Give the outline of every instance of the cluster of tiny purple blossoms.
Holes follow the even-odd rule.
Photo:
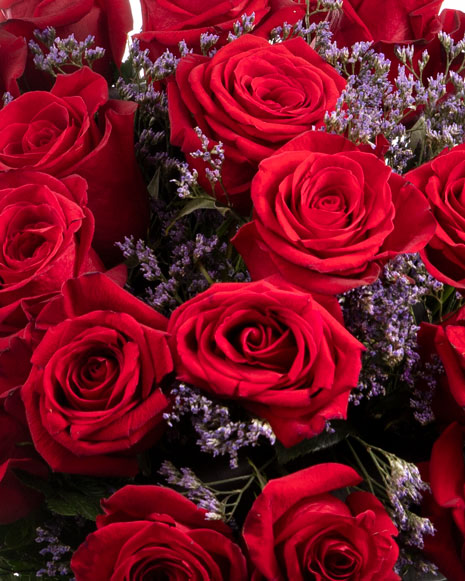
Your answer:
[[[357,405],[363,397],[372,397],[384,395],[390,378],[395,372],[403,382],[407,384],[413,393],[420,371],[423,379],[429,379],[431,387],[434,387],[438,366],[429,369],[431,378],[422,365],[418,350],[417,335],[419,328],[416,321],[415,310],[422,304],[422,300],[426,295],[440,292],[444,285],[428,274],[418,255],[401,255],[386,266],[381,277],[374,284],[349,291],[340,297],[340,302],[343,308],[345,322],[348,330],[362,342],[366,348],[357,391],[352,392],[351,401]],[[421,397],[415,404],[419,421],[431,417],[430,402]]]

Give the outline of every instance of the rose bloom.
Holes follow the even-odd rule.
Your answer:
[[[32,91],[22,95],[0,110],[0,172],[15,169],[34,169],[60,177],[77,174],[85,178],[89,184],[88,203],[96,219],[96,229],[93,244],[106,263],[113,263],[121,259],[121,252],[114,246],[114,242],[123,239],[125,235],[133,234],[137,236],[144,234],[148,218],[148,204],[146,188],[135,159],[133,144],[133,127],[136,104],[117,100],[108,100],[108,87],[104,78],[86,67],[70,75],[59,75],[51,91]],[[118,210],[118,220],[114,220],[114,212]],[[94,119],[97,113],[99,119],[98,124]]]
[[[45,478],[48,474],[47,467],[35,450],[32,444],[18,390],[13,390],[0,398],[0,524],[7,524],[24,517],[41,502],[41,495],[34,489],[22,483],[20,476],[22,472],[34,477]]]
[[[262,162],[252,184],[253,220],[240,229],[233,242],[244,259],[253,279],[279,274],[282,278],[309,291],[325,294],[337,294],[375,281],[386,262],[401,253],[415,252],[423,248],[434,233],[435,222],[421,193],[398,174],[393,173],[376,155],[362,151],[344,137],[314,131],[310,131],[292,141],[271,157]]]
[[[395,77],[397,73],[397,63],[400,62],[395,55],[394,47],[397,45],[404,46],[412,45],[414,49],[413,64],[417,69],[417,61],[421,59],[424,50],[428,51],[430,59],[424,72],[425,77],[434,76],[445,69],[446,62],[443,50],[437,36],[440,31],[450,34],[456,42],[461,40],[465,32],[465,14],[459,10],[444,10],[440,13],[443,0],[392,0],[388,3],[384,0],[344,0],[344,11],[349,5],[356,16],[356,19],[366,27],[366,35],[358,40],[374,41],[373,47],[377,52],[381,52],[394,63],[391,69],[391,77]],[[339,46],[352,44],[345,42],[341,43],[336,32],[336,39]]]
[[[431,363],[431,357],[434,353],[439,357],[444,369],[444,373],[439,374],[437,386],[433,396],[433,407],[436,419],[445,420],[447,424],[456,419],[465,425],[465,308],[463,308],[447,318],[439,326],[422,322],[418,336],[418,342],[421,348],[423,359]]]
[[[0,28],[0,96],[8,92],[14,97],[19,96],[19,89],[17,83],[17,79],[23,74],[26,62],[27,52],[27,48],[25,40],[17,37]]]
[[[176,71],[176,80],[169,83],[168,92],[172,144],[179,146],[186,155],[199,149],[201,144],[194,129],[197,125],[209,139],[211,147],[221,141],[224,145],[225,157],[222,169],[222,182],[233,203],[241,209],[250,206],[249,191],[251,179],[256,173],[259,162],[296,136],[323,122],[325,112],[333,109],[345,83],[341,76],[329,65],[300,37],[280,44],[270,45],[265,39],[244,35],[218,51],[213,58],[190,54],[181,60]],[[199,158],[189,159],[189,163],[199,171],[199,181],[207,190],[211,189],[205,174],[205,163]],[[217,196],[224,201],[226,195],[217,187]]]
[[[142,43],[143,47],[148,47],[152,58],[157,58],[168,48],[171,52],[178,53],[178,43],[184,40],[190,48],[195,48],[196,52],[200,52],[200,34],[207,33],[218,35],[220,38],[215,45],[216,48],[226,43],[228,33],[233,31],[234,22],[241,20],[243,14],[255,14],[254,24],[258,25],[270,11],[272,2],[268,0],[223,0],[214,4],[210,4],[196,0],[142,0],[142,33],[135,35]],[[282,4],[285,0],[279,0],[274,4]]]
[[[359,484],[362,480],[352,468],[341,464],[327,463],[311,467],[267,483],[248,513],[242,532],[254,567],[251,581],[303,581],[307,579],[318,581],[395,581],[401,578],[392,571],[399,552],[393,537],[397,535],[397,531],[380,501],[372,494],[365,492],[355,492],[349,495],[344,502],[331,493],[335,490]]]
[[[34,39],[33,32],[37,29],[42,30],[50,26],[55,28],[58,37],[63,39],[73,33],[77,41],[83,41],[90,35],[95,36],[95,45],[104,48],[106,52],[104,59],[95,63],[95,68],[98,72],[111,77],[111,69],[110,65],[112,61],[119,67],[121,63],[126,45],[127,33],[132,29],[133,23],[129,0],[77,0],[72,3],[64,5],[57,0],[3,0],[0,9],[0,34],[5,31],[19,38],[29,40]],[[28,63],[26,77],[30,88],[46,88],[47,80],[44,76],[37,73],[31,58]]]
[[[77,581],[104,581],[128,579],[185,579],[203,581],[246,581],[248,577],[245,560],[240,548],[231,539],[231,530],[223,522],[205,519],[206,512],[174,490],[157,486],[137,486],[129,485],[119,490],[108,499],[101,502],[105,515],[97,517],[97,531],[89,535],[86,540],[73,555],[71,566]]]
[[[42,311],[36,322],[38,328],[48,329],[32,356],[32,370],[22,389],[22,394],[28,422],[36,449],[55,471],[95,475],[135,475],[138,470],[136,455],[140,450],[150,447],[159,437],[163,427],[162,415],[169,402],[160,389],[160,383],[172,370],[172,362],[165,331],[167,320],[147,305],[119,287],[103,274],[93,273],[69,281],[63,286],[61,299],[50,302]]]
[[[450,581],[463,581],[465,577],[465,466],[463,453],[465,440],[463,431],[457,423],[453,423],[445,430],[434,444],[429,465],[422,467],[422,478],[431,484],[431,495],[425,495],[422,505],[422,515],[431,519],[436,530],[435,534],[425,536],[425,545],[424,552],[427,558],[437,565],[441,573]]]
[[[177,308],[171,316],[168,329],[178,378],[220,398],[236,400],[253,413],[269,421],[278,439],[287,447],[322,432],[328,419],[346,417],[349,393],[357,385],[363,347],[331,314],[308,294],[292,288],[281,288],[266,280],[255,283],[230,283],[216,284]]]
[[[435,235],[421,253],[422,258],[428,271],[439,280],[460,289],[465,289],[465,145],[459,145],[450,150],[446,150],[434,159],[407,173],[406,178],[419,188],[431,206],[432,211],[438,223]]]
[[[0,238],[2,242],[0,249],[0,306],[11,306],[15,301],[37,297],[59,291],[63,282],[89,270],[101,269],[101,262],[90,247],[94,231],[94,222],[92,214],[87,207],[87,183],[80,176],[70,176],[61,180],[43,173],[27,171],[0,173]]]

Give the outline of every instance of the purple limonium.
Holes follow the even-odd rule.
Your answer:
[[[238,464],[238,455],[241,448],[249,446],[255,447],[265,440],[274,445],[276,438],[268,422],[257,418],[251,418],[239,421],[232,420],[230,410],[227,406],[215,402],[194,388],[181,383],[172,390],[173,402],[171,411],[164,414],[164,418],[172,428],[182,417],[188,416],[198,437],[197,444],[202,452],[217,456],[229,455],[231,468],[236,468]]]

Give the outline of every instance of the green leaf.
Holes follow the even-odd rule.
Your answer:
[[[183,207],[175,218],[166,229],[167,234],[172,227],[179,219],[188,215],[198,210],[205,209],[211,210],[212,209],[216,210],[224,216],[231,210],[226,206],[219,204],[217,200],[210,196],[201,196],[189,200],[184,207]]]
[[[64,492],[64,494],[60,491],[59,495],[47,499],[47,504],[50,510],[63,516],[72,516],[79,515],[89,520],[95,520],[96,516],[101,512],[100,505],[100,499],[98,498],[87,497],[78,492]]]
[[[410,137],[410,147],[413,152],[418,146],[424,141],[426,134],[426,124],[424,118],[420,117],[418,120],[409,131]]]
[[[6,533],[4,537],[4,542],[7,548],[17,548],[28,544],[33,541],[36,535],[35,530],[36,524],[33,520],[27,519],[21,519],[6,526]]]
[[[155,173],[147,187],[148,191],[153,200],[158,200],[159,195],[160,179],[161,169],[159,168],[158,167]]]
[[[288,449],[278,442],[275,446],[277,457],[279,464],[286,464],[300,457],[332,447],[347,438],[352,431],[347,422],[340,420],[331,422],[331,426],[335,431],[331,433],[326,431],[310,439],[307,439]]]

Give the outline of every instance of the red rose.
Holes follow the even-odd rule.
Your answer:
[[[397,531],[379,500],[372,494],[365,492],[356,492],[349,495],[344,502],[330,492],[344,487],[357,485],[362,480],[352,468],[340,464],[328,463],[314,466],[269,482],[255,501],[249,512],[244,525],[243,534],[254,569],[252,581],[303,581],[307,579],[349,581],[395,581],[401,578],[392,571],[398,555],[398,548],[392,537],[397,535]]]
[[[359,40],[374,41],[373,49],[384,54],[392,63],[390,75],[392,79],[396,76],[399,62],[394,51],[396,45],[404,46],[414,45],[413,65],[417,69],[417,61],[421,59],[424,50],[428,51],[430,58],[425,70],[423,78],[434,76],[444,70],[446,66],[445,55],[437,36],[441,30],[452,36],[456,42],[462,40],[465,30],[465,14],[459,10],[445,10],[440,13],[443,0],[392,0],[388,2],[381,0],[344,0],[344,12],[349,11],[355,13],[357,21],[365,25],[368,34]],[[340,41],[346,39],[344,33],[342,38],[336,33],[336,39],[339,46],[352,44]]]
[[[418,40],[431,40],[440,29],[438,16],[443,0],[391,0],[388,4],[382,0],[344,0],[344,9],[346,4],[350,5],[370,32],[372,38],[375,42],[394,43],[398,44],[403,43],[409,44]]]
[[[426,495],[422,503],[423,515],[431,519],[436,530],[434,536],[426,535],[424,553],[440,569],[441,573],[447,577],[448,581],[463,581],[465,577],[465,466],[463,453],[464,445],[464,435],[458,424],[454,423],[449,426],[435,443],[432,450],[431,459],[428,466],[422,470],[424,479],[430,482],[432,495]]]
[[[97,531],[89,535],[73,556],[71,566],[77,581],[109,581],[113,579],[187,579],[207,581],[247,581],[245,559],[238,545],[230,540],[231,531],[224,523],[205,519],[206,511],[197,507],[178,493],[170,489],[157,486],[133,486],[129,484],[101,503],[106,515],[97,517]]]
[[[135,475],[137,471],[136,453],[154,443],[159,437],[162,425],[162,414],[169,402],[160,389],[160,383],[166,375],[172,371],[172,362],[165,335],[166,319],[141,301],[119,287],[104,275],[96,273],[69,280],[63,287],[61,300],[50,303],[41,313],[36,324],[48,330],[32,356],[32,370],[22,392],[28,421],[34,443],[38,451],[54,470],[75,473],[97,475]]]
[[[331,13],[325,12],[319,12],[310,17],[311,23],[323,20],[328,20],[330,25],[330,29],[333,35],[332,40],[336,42],[339,47],[345,46],[350,47],[356,42],[372,40],[372,35],[349,1],[344,1],[342,11],[336,11]],[[305,23],[305,19],[307,11],[307,4],[306,0],[274,0],[272,3],[272,10],[270,14],[252,33],[253,34],[268,39],[272,30],[277,27],[282,27],[284,22],[293,25],[301,20]],[[317,3],[313,0],[310,3],[310,12],[315,10]]]
[[[0,111],[0,171],[22,168],[39,170],[61,177],[77,173],[88,181],[89,206],[96,218],[96,230],[93,245],[107,262],[114,262],[121,259],[121,253],[114,245],[115,241],[122,240],[124,235],[133,234],[137,236],[144,234],[148,218],[148,205],[146,189],[135,159],[133,144],[133,123],[136,107],[134,103],[112,100],[108,100],[108,88],[105,79],[86,67],[70,75],[59,75],[51,92],[37,91],[23,94]],[[93,119],[97,113],[99,117],[99,125]],[[118,220],[113,216],[117,210]]]
[[[465,309],[463,308],[447,319],[440,325],[434,325],[423,322],[419,332],[418,341],[421,346],[425,358],[430,358],[434,352],[438,355],[444,367],[445,373],[439,377],[438,388],[433,401],[435,416],[441,419],[445,419],[447,423],[457,420],[465,424]]]
[[[105,58],[95,63],[95,68],[99,73],[106,74],[110,79],[111,73],[110,65],[112,61],[119,67],[121,63],[126,44],[127,36],[133,25],[130,4],[129,0],[78,0],[64,5],[57,0],[2,0],[0,15],[0,31],[6,31],[17,37],[23,37],[27,40],[33,39],[33,33],[35,29],[44,29],[49,26],[54,27],[59,37],[65,38],[73,33],[77,41],[84,41],[89,34],[95,36],[95,45],[106,49]],[[26,75],[29,87],[40,88],[46,82],[42,75],[38,75],[30,58]]]
[[[27,52],[26,41],[22,38],[18,38],[5,31],[0,28],[0,108],[2,104],[1,99],[4,92],[8,92],[15,97],[19,95],[19,89],[16,81],[23,74],[26,62]]]
[[[430,162],[422,165],[406,174],[406,178],[420,189],[430,204],[433,213],[438,223],[435,235],[421,253],[422,258],[428,271],[440,281],[465,290],[465,145],[459,145],[450,150],[446,150]]]
[[[34,321],[39,312],[56,293],[27,299],[20,299],[8,306],[0,307],[0,396],[15,388],[21,387],[27,379],[31,368],[30,360],[34,349],[41,340],[43,333],[35,328]]]
[[[256,26],[269,13],[271,0],[223,0],[214,4],[207,4],[194,0],[142,0],[142,33],[134,36],[142,41],[142,45],[149,47],[152,58],[158,58],[167,48],[178,55],[178,43],[184,40],[190,48],[200,51],[200,34],[207,32],[221,37],[215,47],[223,46],[236,21],[240,21],[243,14],[255,14],[254,22]]]
[[[277,273],[287,281],[311,291],[326,294],[336,294],[376,280],[386,262],[398,254],[417,251],[424,247],[434,232],[435,224],[421,193],[404,179],[396,174],[373,154],[362,152],[352,143],[343,137],[320,132],[310,131],[292,141],[271,157],[263,161],[252,184],[252,199],[254,206],[254,220],[240,229],[233,242],[245,261],[254,280]]]
[[[323,431],[327,419],[346,417],[349,392],[357,385],[363,347],[343,326],[307,293],[303,293],[291,288],[278,288],[266,280],[255,283],[231,283],[217,284],[180,306],[171,316],[168,329],[175,360],[175,369],[179,380],[188,382],[218,397],[238,400],[245,408],[269,421],[278,439],[287,447]]]
[[[35,477],[43,478],[47,476],[48,469],[36,452],[30,440],[30,436],[24,416],[24,411],[19,396],[19,392],[16,390],[0,400],[0,524],[7,524],[15,521],[25,516],[41,502],[41,495],[31,488],[23,484],[18,476],[17,471],[21,471]]]
[[[296,136],[322,122],[326,111],[333,108],[346,82],[300,37],[280,44],[271,45],[263,39],[247,34],[217,51],[213,58],[191,55],[182,59],[177,68],[176,79],[168,84],[169,110],[171,125],[171,143],[179,146],[186,155],[199,149],[201,144],[193,127],[198,126],[210,140],[210,146],[223,141],[225,153],[222,175],[224,187],[237,206],[250,206],[249,193],[250,181],[256,172],[259,162]],[[209,190],[208,182],[205,178],[205,164],[201,160],[188,157],[189,163],[199,170],[199,181]],[[226,196],[218,189],[217,195],[224,200]]]
[[[87,196],[87,185],[84,179],[75,175],[59,180],[44,173],[25,171],[0,173],[0,239],[2,243],[0,249],[0,307],[11,306],[15,301],[37,297],[59,291],[64,281],[90,269],[100,269],[100,262],[96,254],[89,251],[94,231],[93,214],[86,208]]]

